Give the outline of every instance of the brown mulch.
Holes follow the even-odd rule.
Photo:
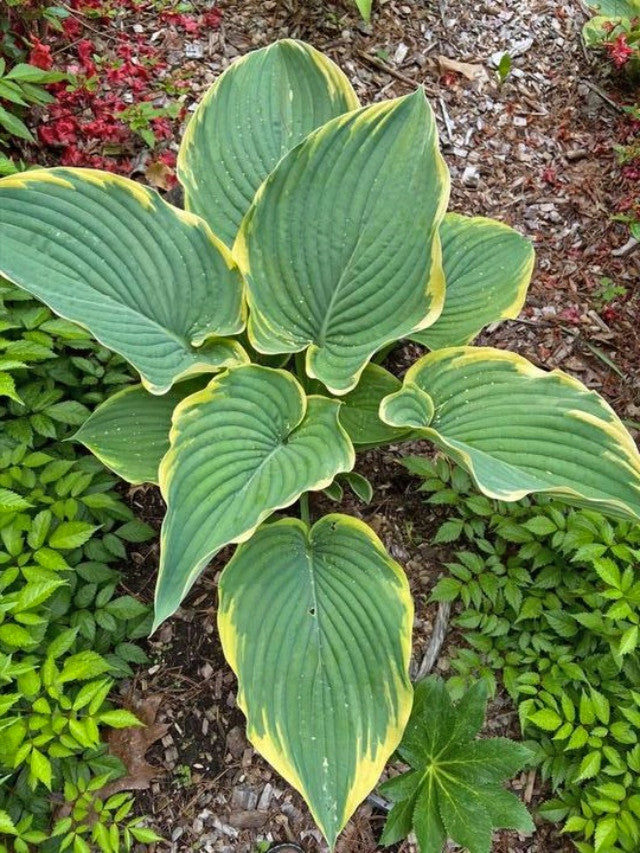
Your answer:
[[[234,58],[283,36],[301,38],[329,54],[349,75],[363,103],[401,95],[422,83],[426,88],[439,123],[444,153],[452,174],[452,210],[503,219],[535,241],[539,260],[527,305],[520,318],[483,333],[480,342],[518,351],[543,367],[561,367],[602,393],[631,425],[640,422],[640,249],[627,247],[627,227],[610,220],[619,200],[627,192],[613,153],[622,116],[608,100],[630,99],[623,79],[608,80],[597,56],[584,52],[579,36],[584,17],[580,3],[549,0],[391,0],[376,7],[371,26],[363,25],[349,4],[328,0],[310,4],[288,0],[222,1],[222,27],[188,43],[169,26],[160,27],[149,9],[135,21],[166,54],[166,62],[192,83],[187,101],[192,104]],[[215,627],[216,578],[227,555],[221,555],[175,618],[164,624],[149,643],[153,664],[125,687],[133,699],[162,696],[158,720],[168,727],[146,756],[164,774],[139,794],[139,807],[169,841],[162,850],[254,853],[258,840],[297,841],[309,853],[326,850],[301,799],[260,759],[245,740],[242,715],[235,706],[235,679],[223,660]],[[415,492],[415,484],[397,464],[394,450],[367,454],[360,469],[373,480],[377,492],[371,505],[343,505],[369,522],[408,572],[416,603],[414,658],[419,660],[428,642],[436,613],[425,603],[440,570],[440,557],[429,543],[438,521]],[[339,842],[338,853],[373,853],[384,820],[381,812],[367,802],[359,808]],[[572,846],[543,824],[532,839],[505,832],[495,836],[494,853],[560,853]],[[158,552],[156,544],[140,554],[127,582],[133,591],[151,600]],[[164,511],[155,489],[132,491],[131,503],[141,516],[158,527]],[[514,731],[513,709],[498,700],[486,727],[491,734]],[[524,773],[514,784],[534,808],[543,796],[538,780]],[[505,50],[513,57],[513,71],[501,86],[495,76],[496,55]],[[612,305],[603,305],[599,290],[603,276],[626,290]],[[467,76],[452,69],[445,59],[468,63]],[[414,843],[397,845],[397,853],[415,853]],[[117,20],[119,28],[134,25],[126,16]],[[100,27],[93,25],[92,37],[101,44]],[[319,498],[311,505],[317,517],[323,507]],[[447,671],[444,657],[437,668]],[[102,46],[109,51],[107,32]]]

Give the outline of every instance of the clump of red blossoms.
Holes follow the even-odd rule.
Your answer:
[[[24,36],[31,47],[27,62],[47,71],[54,67],[54,49],[56,69],[66,71],[70,78],[46,87],[56,100],[47,107],[36,130],[41,144],[59,149],[55,157],[62,165],[92,167],[129,174],[132,168],[131,157],[140,149],[140,140],[130,118],[131,106],[147,101],[154,106],[165,103],[162,79],[168,68],[158,48],[151,44],[147,33],[131,31],[126,18],[144,7],[144,0],[68,0],[69,15],[62,20],[60,33],[50,33],[55,41]],[[154,151],[148,163],[162,166],[162,187],[171,187],[175,182],[175,154],[161,145],[172,139],[176,128],[175,119],[161,116],[149,120],[149,126],[161,148]],[[191,37],[205,36],[220,25],[222,13],[215,8],[205,12],[188,14],[168,9],[160,13],[160,19],[167,26],[175,27]],[[91,40],[96,25],[109,31],[110,49],[106,55],[99,40]],[[175,92],[188,90],[189,84],[178,76],[170,85]],[[82,22],[85,15],[93,21],[92,33],[87,31]],[[177,117],[178,122],[184,118],[186,110],[182,109]],[[114,14],[119,25],[114,27]]]
[[[606,43],[606,48],[612,60],[616,67],[620,68],[625,65],[630,58],[634,55],[635,51],[627,42],[626,34],[622,33],[616,37],[614,41]]]
[[[40,42],[39,38],[33,38],[31,50],[28,57],[28,63],[36,67],[46,71],[51,70],[53,63],[53,59],[51,51],[51,47]]]

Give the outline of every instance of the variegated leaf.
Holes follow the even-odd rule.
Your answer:
[[[178,160],[178,177],[185,189],[185,207],[206,219],[218,236],[228,245],[232,245],[241,222],[260,185],[282,157],[308,134],[329,120],[359,106],[355,92],[343,72],[327,57],[309,45],[286,38],[253,52],[235,61],[216,81],[204,96],[190,121],[181,144]]]
[[[490,348],[459,348],[441,349],[422,358],[407,372],[402,390],[383,399],[379,413],[386,424],[415,428],[468,470],[484,494],[503,500],[516,500],[529,493],[547,492],[576,505],[590,505],[610,515],[640,520],[640,456],[632,438],[609,405],[598,395],[562,371],[544,372],[517,354]]]
[[[28,171],[0,180],[0,273],[50,306],[59,315],[87,327],[101,343],[124,356],[140,372],[144,386],[154,393],[165,393],[174,382],[190,374],[212,372],[244,359],[236,342],[218,338],[243,330],[242,279],[227,249],[213,234],[204,221],[164,202],[159,195],[134,181],[96,170],[57,168]]]
[[[318,396],[307,397],[294,377],[285,371],[252,365],[230,370],[201,391],[185,399],[174,411],[169,450],[160,465],[160,486],[168,508],[162,530],[162,549],[155,604],[155,626],[171,615],[211,557],[227,544],[245,541],[265,518],[278,509],[291,505],[304,491],[321,489],[330,484],[337,473],[352,469],[355,458],[352,444],[338,420],[339,402]]]
[[[248,543],[241,545],[221,576],[218,621],[224,653],[239,679],[238,703],[247,717],[247,733],[252,743],[289,783],[303,794],[330,847],[354,810],[375,785],[387,760],[399,742],[411,709],[412,693],[407,673],[411,644],[413,608],[406,577],[367,525],[344,515],[328,515],[311,527],[292,518],[262,526]]]

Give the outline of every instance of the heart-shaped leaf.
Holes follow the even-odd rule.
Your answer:
[[[238,703],[246,715],[248,738],[288,782],[301,791],[330,846],[360,801],[373,789],[388,757],[397,746],[409,716],[412,694],[407,674],[410,651],[413,608],[406,577],[371,530],[357,519],[335,514],[324,517],[312,527],[292,518],[262,526],[248,543],[240,546],[220,578],[218,622],[224,653],[239,679]]]
[[[155,627],[168,617],[176,608],[210,558],[226,545],[246,540],[269,514],[294,502],[304,491],[321,489],[329,485],[337,473],[352,470],[355,458],[352,444],[338,420],[339,402],[318,396],[307,397],[294,377],[285,371],[252,365],[234,369],[213,380],[205,389],[185,399],[174,411],[170,449],[160,465],[160,486],[168,507],[162,530],[162,550],[155,602]]]
[[[432,324],[441,311],[444,295],[438,227],[446,209],[449,184],[448,172],[438,149],[435,119],[421,89],[412,95],[359,110],[328,122],[283,158],[261,188],[240,229],[233,252],[247,278],[250,309],[249,338],[257,350],[265,353],[306,352],[307,375],[320,380],[332,393],[343,394],[355,387],[370,356],[386,344]]]
[[[382,399],[400,389],[402,384],[393,374],[376,364],[367,364],[356,387],[343,398],[343,405],[340,411],[340,420],[355,446],[376,446],[399,440],[408,434],[408,430],[402,430],[388,426],[379,418],[379,406]]]
[[[260,185],[282,157],[312,131],[331,119],[360,106],[357,97],[345,75],[331,60],[310,46],[287,38],[251,53],[234,62],[217,80],[202,99],[188,125],[178,156],[178,177],[185,189],[185,206],[206,219],[218,236],[228,245],[232,245],[241,222]]]
[[[383,420],[393,426],[416,428],[467,470],[485,494],[503,500],[516,500],[531,492],[547,492],[576,505],[591,505],[610,515],[640,520],[640,456],[631,437],[609,405],[600,396],[560,370],[546,373],[516,354],[490,348],[459,348],[441,349],[420,359],[406,374],[403,390],[382,400],[380,413]]]
[[[152,395],[140,385],[128,387],[102,402],[74,435],[74,439],[80,441],[104,464],[129,483],[158,483],[158,471],[160,462],[169,448],[169,435],[173,411],[179,402],[202,388],[206,381],[204,376],[174,386],[163,396]]]
[[[474,218],[453,214],[447,214],[440,228],[446,286],[445,302],[442,313],[432,326],[410,337],[433,350],[445,347],[467,344],[488,324],[504,319],[517,317],[524,303],[534,264],[535,256],[531,243],[511,228],[494,220],[478,217]]]
[[[95,170],[58,168],[34,170],[0,180],[0,272],[50,306],[58,315],[87,327],[100,342],[124,356],[140,373],[144,385],[154,393],[164,393],[175,381],[189,374],[212,372],[238,360],[235,345],[210,339],[239,332],[243,329],[242,279],[228,252],[202,219],[166,204],[159,195],[128,179]]]

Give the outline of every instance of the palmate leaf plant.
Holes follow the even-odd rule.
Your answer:
[[[554,797],[541,806],[540,814],[561,824],[581,853],[636,853],[640,845],[640,673],[639,663],[640,587],[636,570],[640,559],[640,525],[624,520],[611,521],[595,510],[569,508],[544,495],[506,504],[477,495],[467,474],[441,457],[433,461],[418,457],[406,457],[403,464],[424,480],[421,489],[432,506],[438,505],[448,516],[434,538],[434,543],[446,543],[455,548],[443,578],[434,586],[432,600],[454,604],[453,623],[465,643],[450,656],[451,673],[447,686],[452,696],[461,696],[468,682],[479,677],[494,691],[498,677],[517,706],[521,727],[543,780],[548,782]]]
[[[502,787],[502,782],[522,768],[532,756],[526,747],[505,738],[475,739],[485,720],[486,688],[483,682],[477,682],[453,705],[443,679],[431,676],[416,685],[412,712],[398,752],[411,769],[381,784],[380,789],[394,804],[389,814],[381,840],[387,846],[404,838],[414,829],[422,853],[441,853],[448,837],[472,853],[490,853],[493,828],[507,828],[530,832],[535,828],[530,816],[518,796]]]
[[[171,615],[214,555],[231,543],[239,546],[220,578],[218,620],[224,652],[239,680],[238,698],[252,743],[306,799],[330,846],[401,740],[411,710],[412,689],[407,676],[413,608],[405,574],[362,521],[337,513],[309,523],[308,492],[325,489],[354,467],[356,450],[417,437],[429,439],[467,469],[482,492],[506,500],[542,491],[622,517],[640,517],[640,457],[628,432],[605,401],[562,372],[546,373],[515,354],[467,345],[485,325],[520,312],[534,263],[531,244],[503,223],[446,213],[450,177],[439,151],[434,117],[422,91],[362,108],[347,78],[327,58],[303,43],[285,40],[237,60],[210,88],[189,122],[177,163],[187,211],[173,207],[138,183],[97,171],[65,169],[38,170],[0,180],[0,272],[127,359],[141,375],[141,385],[120,392],[97,409],[76,436],[103,461],[130,482],[158,482],[167,505],[155,602],[155,626]],[[400,382],[371,358],[404,337],[430,348]],[[279,512],[300,502],[289,517]]]

